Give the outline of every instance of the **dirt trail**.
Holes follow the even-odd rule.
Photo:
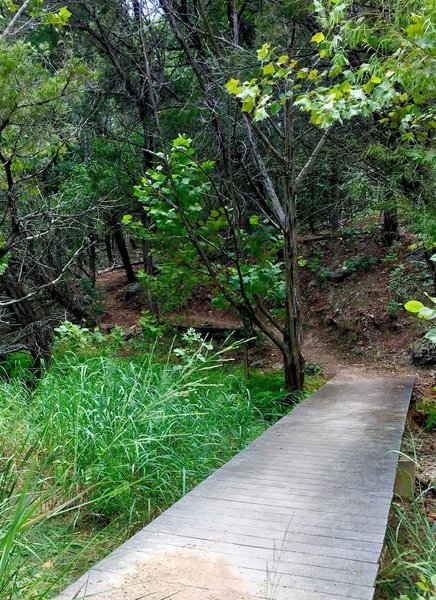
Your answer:
[[[411,375],[419,371],[411,363],[405,349],[400,360],[390,355],[376,363],[371,357],[355,355],[347,343],[342,343],[312,318],[303,331],[303,351],[307,362],[317,364],[323,367],[326,377],[331,377],[342,371],[371,373],[378,374],[385,372]],[[97,288],[101,295],[99,302],[104,310],[100,318],[100,325],[104,328],[110,328],[117,325],[128,331],[137,326],[142,312],[145,308],[144,300],[141,295],[128,299],[125,298],[126,282],[123,270],[118,269],[101,274],[98,278]],[[203,326],[230,329],[241,327],[241,323],[234,311],[216,309],[211,305],[209,296],[194,297],[187,312],[173,313],[166,318],[170,323],[197,326]],[[255,367],[281,369],[281,354],[270,342],[266,341],[262,347],[251,352],[251,358]]]

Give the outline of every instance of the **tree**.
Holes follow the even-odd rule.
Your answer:
[[[22,39],[12,40],[13,25],[18,22],[12,19],[6,29],[7,39],[0,40],[0,77],[2,84],[0,91],[0,203],[1,219],[0,230],[1,290],[0,309],[9,334],[2,337],[1,355],[22,348],[30,350],[37,364],[49,355],[53,314],[49,309],[50,302],[58,302],[82,319],[86,313],[59,284],[72,267],[86,243],[83,237],[74,235],[81,226],[77,221],[79,207],[67,206],[61,195],[54,193],[55,184],[50,178],[54,166],[62,159],[74,130],[71,119],[71,102],[79,96],[87,71],[74,58],[70,59],[67,51],[65,61],[57,65],[50,61],[50,49],[43,50]],[[19,10],[16,15],[22,16],[24,12]]]

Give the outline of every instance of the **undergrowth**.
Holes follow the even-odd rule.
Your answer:
[[[0,382],[0,594],[1,599],[33,600],[51,597],[76,576],[128,536],[174,502],[255,438],[269,425],[289,410],[283,403],[282,373],[253,373],[249,375],[225,362],[223,354],[207,355],[207,348],[200,343],[200,351],[188,346],[175,357],[163,358],[153,351],[126,357],[120,353],[69,351],[64,347],[37,385],[27,386],[25,377],[20,377],[14,366],[13,374],[4,372]],[[322,383],[318,374],[308,377],[307,395]]]

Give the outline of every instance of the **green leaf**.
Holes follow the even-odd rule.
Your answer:
[[[122,217],[122,224],[129,224],[132,220],[133,219],[132,215],[128,214],[127,214]]]
[[[255,215],[251,215],[253,216],[250,216],[249,221],[252,226],[255,226],[259,224],[259,216]]]
[[[425,306],[420,302],[415,300],[411,300],[404,304],[404,308],[409,312],[417,314]]]
[[[268,113],[267,113],[265,108],[263,107],[257,108],[254,114],[254,121],[259,121],[264,120],[268,117]]]
[[[271,104],[270,108],[270,112],[272,116],[276,115],[281,109],[281,104],[277,102],[275,102]]]
[[[431,320],[435,318],[436,318],[436,310],[423,306],[420,310],[418,314],[418,317],[425,320]]]
[[[311,41],[316,43],[318,44],[322,42],[325,38],[324,34],[321,32],[317,32],[311,39]]]
[[[435,254],[430,257],[430,261],[435,262],[436,262],[436,254]]]
[[[280,65],[286,64],[287,63],[289,59],[288,55],[284,54],[286,55],[281,55],[277,60],[277,64]]]
[[[229,94],[235,95],[239,93],[242,89],[239,85],[239,80],[235,79],[230,79],[232,80],[228,81],[225,87]]]
[[[243,102],[242,107],[242,111],[244,112],[251,113],[255,105],[255,102],[253,98],[251,97],[249,97]]]
[[[264,66],[262,70],[263,74],[266,75],[272,75],[274,74],[276,70],[273,63],[271,62],[270,62]]]
[[[261,45],[263,46],[258,50],[257,51],[257,58],[263,62],[269,59],[270,56],[272,51],[271,48],[271,44],[266,43],[266,44]]]

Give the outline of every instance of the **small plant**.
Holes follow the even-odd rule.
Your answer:
[[[416,584],[416,592],[409,594],[403,594],[398,597],[397,600],[436,600],[436,574],[429,579],[428,579],[423,575],[421,575],[419,580]]]
[[[182,339],[185,343],[185,347],[175,348],[174,350],[174,354],[179,357],[182,363],[188,365],[192,365],[196,363],[206,363],[209,354],[213,349],[213,343],[202,337],[200,333],[196,332],[194,328],[189,328],[186,333],[182,335]]]
[[[393,263],[397,262],[399,258],[399,253],[400,247],[399,242],[395,243],[390,247],[389,251],[381,260],[382,263]]]
[[[365,256],[357,258],[349,258],[344,261],[344,265],[348,272],[352,273],[360,271],[366,271],[371,269],[375,266],[377,261],[374,257]]]
[[[163,335],[165,331],[165,326],[161,325],[156,318],[151,312],[147,311],[143,311],[139,321],[142,331],[143,337],[145,341],[155,341],[159,337]]]
[[[388,315],[391,319],[397,319],[399,315],[399,308],[401,305],[396,300],[392,299],[388,302],[388,303],[386,311]]]
[[[422,302],[415,300],[410,300],[403,306],[407,311],[417,315],[418,318],[428,321],[436,319],[436,308],[425,306]],[[432,344],[436,344],[436,328],[432,328],[426,333],[424,337],[429,340]],[[425,294],[432,304],[436,307],[436,298],[431,297],[427,294]]]
[[[425,427],[430,430],[436,428],[436,401],[431,399],[427,401],[424,400],[416,404],[416,408],[418,412],[422,414],[425,418]],[[435,393],[436,391],[436,386],[432,388]]]
[[[401,301],[405,294],[404,283],[404,276],[405,266],[402,264],[398,264],[391,272],[389,276],[389,280],[388,284],[389,290],[394,300]]]
[[[430,517],[427,513],[426,496],[432,492],[432,487],[421,492],[417,499],[407,504],[393,504],[393,524],[389,525],[387,535],[387,550],[389,554],[390,561],[382,570],[379,577],[379,588],[386,593],[386,597],[398,600],[435,600],[436,566],[436,525],[431,523]]]
[[[73,323],[69,321],[66,321],[54,329],[57,335],[57,339],[59,342],[68,344],[75,347],[79,347],[83,348],[89,345],[92,337],[89,329]]]

